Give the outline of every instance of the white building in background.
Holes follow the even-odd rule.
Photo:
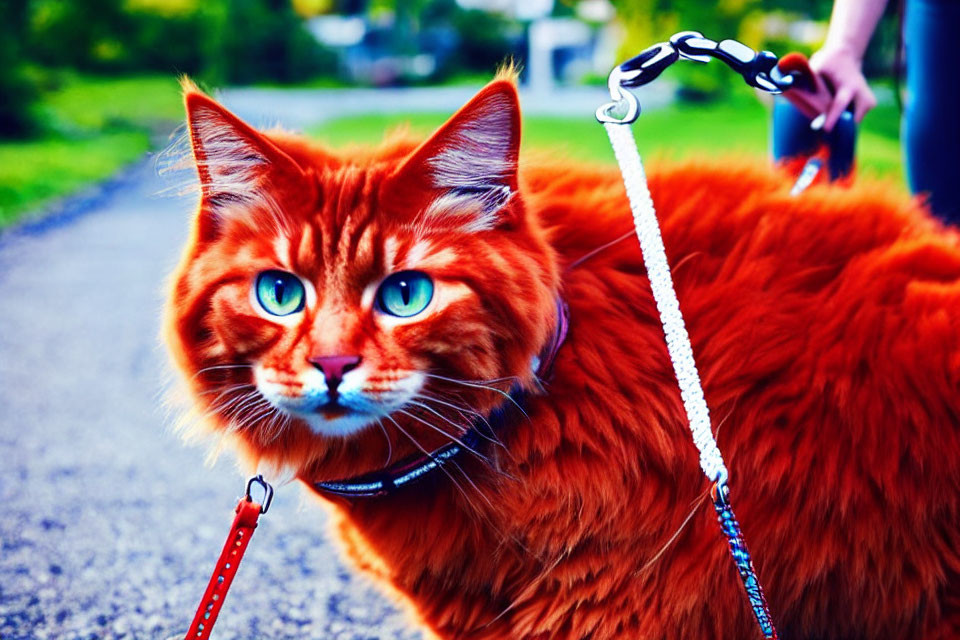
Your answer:
[[[573,79],[591,72],[604,73],[613,65],[619,35],[611,22],[615,15],[615,10],[609,0],[582,0],[576,6],[577,18],[551,18],[555,0],[457,0],[458,5],[466,9],[476,9],[501,12],[520,20],[529,22],[528,53],[526,64],[528,84],[533,91],[546,92],[551,90],[560,71],[566,79]],[[577,51],[576,55],[566,62],[563,69],[555,69],[557,50]],[[597,28],[590,25],[602,25]]]
[[[531,90],[546,93],[552,89],[558,79],[574,83],[589,74],[605,75],[615,62],[616,49],[622,35],[613,20],[616,11],[609,0],[581,0],[575,4],[577,17],[551,18],[556,0],[455,0],[462,9],[500,13],[527,24],[527,51],[524,62],[526,80]],[[362,15],[319,15],[308,20],[308,28],[317,40],[326,46],[342,52],[354,51],[364,48],[365,37],[375,28]],[[378,77],[388,78],[402,72],[418,77],[426,77],[436,69],[436,61],[430,53],[404,57],[382,51],[377,59],[360,56],[345,56],[352,76],[377,83]]]
[[[363,17],[355,15],[344,15],[332,14],[316,16],[308,20],[306,25],[311,34],[323,45],[333,48],[353,46],[361,43],[367,32],[367,24]]]
[[[503,13],[519,20],[530,21],[540,19],[550,15],[554,6],[554,0],[456,0],[458,5],[465,9],[476,9]]]

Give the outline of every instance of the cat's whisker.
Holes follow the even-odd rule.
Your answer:
[[[230,410],[223,413],[224,418],[231,423],[243,412],[265,401],[259,393],[255,391],[246,395],[245,400],[234,405]]]
[[[196,394],[199,397],[215,393],[219,396],[228,393],[236,391],[245,388],[254,389],[255,385],[248,383],[238,384],[225,387],[220,387],[200,392]]]
[[[227,399],[221,402],[220,399],[223,394],[212,401],[208,410],[201,415],[202,418],[207,418],[214,414],[223,412],[236,405],[244,402],[255,396],[257,393],[255,390],[237,395],[228,396]]]
[[[197,371],[190,379],[193,380],[205,373],[216,370],[247,368],[252,368],[252,364],[247,363],[243,364],[231,364],[217,365],[206,367]]]
[[[425,402],[434,402],[457,411],[460,415],[460,417],[466,419],[465,413],[473,416],[477,419],[481,421],[486,428],[485,430],[477,429],[476,432],[484,439],[498,446],[507,450],[505,446],[496,435],[486,416],[478,412],[467,407],[448,402],[434,394],[424,391],[422,391],[414,396],[414,400],[419,399]]]
[[[419,402],[415,399],[411,399],[408,403],[425,410],[442,419],[455,428],[459,428],[465,433],[470,430],[470,425],[461,425],[454,422],[433,408],[429,406],[428,402],[436,402],[459,411],[459,409],[453,405],[444,402],[435,398],[429,398],[418,395],[413,398],[420,398],[424,402]],[[498,446],[503,447],[502,443],[484,433],[482,429],[473,430],[481,437]],[[479,414],[475,414],[482,419],[486,426],[488,431],[492,432],[489,423]],[[461,412],[460,417],[464,417]]]
[[[233,430],[238,431],[242,431],[270,413],[274,408],[265,400],[261,398],[256,401],[247,404],[242,411],[235,411],[231,420]],[[240,413],[246,413],[241,418]]]
[[[287,423],[286,420],[289,416],[276,409],[275,407],[271,407],[272,411],[268,413],[269,421],[262,427],[260,441],[264,444],[269,444],[278,438],[283,431]],[[269,433],[269,437],[263,438]]]
[[[568,272],[605,250],[612,247],[625,240],[634,236],[636,232],[632,229],[615,239],[595,248],[569,264],[564,270],[564,272]]]
[[[414,395],[414,399],[430,400],[457,411],[463,418],[465,413],[471,415],[476,419],[480,420],[489,426],[489,423],[484,415],[477,411],[472,409],[467,406],[447,401],[444,396],[438,392],[434,392],[426,390],[422,390]]]
[[[559,565],[562,561],[568,557],[569,551],[560,554],[549,566],[545,566],[539,575],[522,591],[515,597],[511,603],[496,616],[484,625],[484,628],[488,627],[496,622],[518,606],[533,593],[536,589]]]
[[[634,572],[633,576],[638,576],[651,568],[663,555],[676,540],[687,525],[700,508],[706,498],[709,494],[709,488],[697,498],[692,509],[677,529],[651,558],[641,567]]]
[[[255,427],[258,441],[262,444],[269,442],[276,436],[275,426],[276,410],[272,405],[268,410],[264,411],[263,408],[258,409],[260,414],[257,418],[249,420],[244,428]]]
[[[440,412],[426,404],[426,398],[420,398],[425,402],[419,402],[415,399],[409,399],[408,404],[422,409],[443,420],[452,427],[462,434],[466,434],[471,427],[467,424],[463,424],[455,422],[442,414]]]
[[[402,409],[396,411],[416,421],[445,436],[486,463],[490,465],[490,460],[455,436],[412,413]]]
[[[501,395],[510,402],[529,420],[529,416],[515,399],[508,393],[500,389],[480,383],[469,382],[452,378],[441,376],[434,374],[424,373],[425,376],[439,380],[469,387],[492,391]]]
[[[385,468],[389,464],[391,459],[393,455],[392,448],[392,443],[388,434],[380,418],[377,418],[376,421],[379,427],[383,434],[387,444],[387,455],[384,464]]]
[[[474,490],[479,497],[484,501],[491,510],[494,509],[494,505],[486,495],[477,485],[473,480],[455,460],[450,460],[448,463],[455,467]],[[488,524],[492,525],[491,521],[487,520]]]
[[[250,384],[249,390],[239,394],[240,389],[234,389],[224,388],[213,390],[219,392],[217,396],[210,401],[210,406],[223,406],[217,404],[225,395],[227,398],[227,403],[238,398],[252,397],[252,395],[256,394],[257,389]]]
[[[511,375],[512,376],[507,376],[485,379],[447,379],[459,382],[469,383],[483,385],[487,385],[509,381],[515,383],[520,381],[519,376]],[[443,378],[436,374],[425,374],[434,377]]]
[[[471,506],[477,514],[479,511],[474,507],[470,496],[463,486],[455,478],[446,467],[444,463],[438,463],[438,467],[447,476],[463,496],[466,500],[467,504]],[[405,436],[426,456],[431,457],[431,455],[422,445],[391,416],[387,414],[386,418]]]
[[[259,394],[256,390],[246,393],[230,396],[225,400],[221,401],[219,396],[213,400],[206,411],[193,413],[189,417],[189,422],[203,423],[214,415],[219,415],[224,418],[226,413],[232,413],[233,408],[242,404]]]
[[[270,444],[280,436],[289,425],[293,418],[288,414],[274,408],[273,414],[274,414],[269,423],[271,435],[263,444]]]

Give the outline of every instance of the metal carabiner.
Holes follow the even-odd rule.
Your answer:
[[[632,58],[615,67],[615,71],[619,69],[621,75],[619,84],[624,87],[635,88],[649,83],[658,77],[667,68],[680,59],[680,55],[670,42],[664,42],[653,45]]]
[[[254,483],[260,484],[264,491],[264,498],[260,505],[260,513],[265,514],[271,505],[274,493],[274,489],[270,484],[266,482],[262,475],[258,475],[248,479],[246,485],[244,497],[247,501],[252,501],[251,490]]]
[[[639,101],[633,93],[622,88],[619,92],[619,97],[610,102],[604,104],[599,107],[596,112],[596,118],[600,123],[623,124],[630,124],[636,121],[640,114],[640,106]]]
[[[784,74],[778,67],[778,57],[768,51],[757,51],[738,41],[729,39],[718,42],[704,37],[702,33],[694,31],[682,31],[673,35],[668,42],[657,43],[619,65],[615,66],[608,77],[608,88],[612,101],[601,106],[595,114],[600,123],[628,124],[634,122],[640,115],[639,101],[628,89],[646,85],[661,75],[664,70],[680,59],[706,63],[715,58],[721,61],[743,77],[748,85],[772,94],[778,94],[792,87],[796,78],[792,73]]]
[[[654,80],[668,67],[681,58],[675,48],[669,43],[658,43],[646,49],[636,56],[613,68],[608,77],[608,90],[612,101],[603,105],[595,111],[597,120],[602,123],[628,124],[633,122],[640,116],[640,102],[627,88],[643,86]]]

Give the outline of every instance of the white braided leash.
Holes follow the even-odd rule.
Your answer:
[[[705,400],[688,333],[681,313],[646,177],[630,124],[603,122],[622,174],[653,295],[659,312],[669,354],[681,392],[681,396],[694,442],[700,454],[700,466],[709,480],[725,483],[728,475],[723,459],[713,436],[708,408]]]

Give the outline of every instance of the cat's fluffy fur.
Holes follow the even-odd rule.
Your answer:
[[[296,376],[314,351],[355,350],[386,381],[414,369],[472,382],[513,376],[533,392],[500,437],[443,474],[384,498],[330,502],[349,556],[411,603],[420,622],[441,638],[699,638],[723,640],[754,637],[754,623],[718,528],[690,439],[618,172],[614,168],[518,161],[519,115],[514,85],[503,77],[491,84],[424,145],[388,140],[380,148],[336,153],[289,134],[255,132],[191,86],[185,91],[190,128],[204,195],[189,244],[173,280],[166,334],[174,357],[215,431],[228,433],[248,459],[292,468],[304,481],[355,476],[417,451],[404,432],[428,449],[449,439],[401,413],[349,436],[321,436],[293,416],[238,410],[230,388],[249,389],[254,362]],[[790,198],[788,178],[760,165],[726,163],[670,165],[650,172],[650,185],[718,438],[731,472],[732,497],[783,638],[947,639],[960,637],[960,238],[895,189],[871,182],[847,190],[822,185]],[[412,323],[387,327],[372,315],[361,292],[399,265],[414,265],[451,292],[447,305]],[[289,269],[312,281],[319,302],[293,325],[274,323],[251,310],[250,283],[258,270]],[[553,331],[556,294],[570,305],[570,332],[542,393],[527,366]],[[505,401],[498,392],[428,378],[427,391],[484,414]],[[449,431],[468,414],[435,406]],[[611,246],[581,262],[577,260],[609,242]]]

